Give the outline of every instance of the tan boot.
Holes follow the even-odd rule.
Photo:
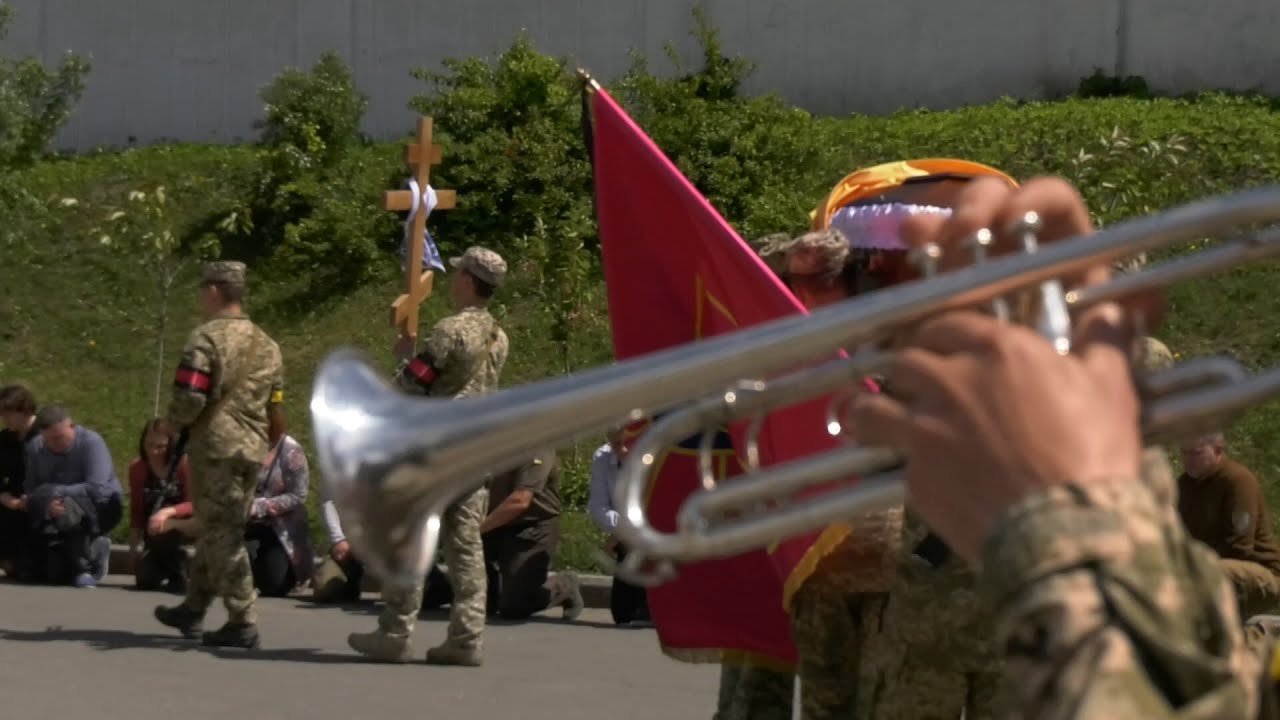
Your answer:
[[[566,597],[560,603],[563,608],[563,618],[567,620],[573,620],[579,617],[583,612],[585,605],[581,590],[580,580],[576,574],[571,572],[557,573],[557,577],[562,578]]]
[[[408,639],[392,637],[379,630],[368,633],[350,633],[347,639],[350,647],[361,654],[377,662],[398,663],[405,663],[412,660],[411,648]]]
[[[482,664],[482,652],[480,646],[465,647],[451,644],[447,641],[441,645],[429,649],[426,654],[426,663],[436,665],[451,665],[477,667]]]

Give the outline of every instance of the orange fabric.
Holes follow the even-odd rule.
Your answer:
[[[846,176],[832,189],[812,214],[812,230],[824,229],[828,226],[832,215],[840,208],[865,197],[901,186],[908,178],[947,174],[976,177],[996,177],[1004,180],[1014,187],[1019,186],[1015,179],[994,168],[980,163],[955,159],[935,158],[891,162],[855,171]]]

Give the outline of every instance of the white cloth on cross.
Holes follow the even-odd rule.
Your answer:
[[[411,208],[404,224],[404,232],[400,255],[402,272],[406,270],[409,259],[409,243],[415,217],[420,210],[428,216],[438,203],[437,196],[434,190],[429,184],[423,193],[415,178],[409,178],[407,185],[412,198]],[[424,222],[422,265],[422,271],[433,268],[445,273],[445,266],[438,250]]]

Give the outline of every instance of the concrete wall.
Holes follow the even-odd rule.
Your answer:
[[[308,66],[323,50],[337,50],[352,66],[361,89],[372,98],[365,130],[381,138],[400,136],[412,126],[406,100],[426,86],[408,76],[412,67],[438,68],[442,58],[493,55],[508,46],[520,28],[527,28],[542,52],[570,56],[605,82],[626,70],[631,47],[645,53],[659,72],[668,69],[661,48],[669,40],[694,62],[689,0],[11,0],[19,16],[2,52],[9,55],[36,55],[51,64],[68,49],[90,56],[94,67],[83,103],[59,139],[60,147],[80,149],[167,140],[226,142],[253,138],[252,123],[261,111],[256,91],[284,66]],[[818,113],[887,112],[903,107],[945,108],[986,101],[1005,95],[1036,99],[1070,91],[1092,69],[1142,75],[1159,90],[1188,91],[1209,88],[1257,89],[1280,94],[1280,3],[1275,0],[879,0],[705,0],[705,5],[729,52],[748,56],[760,65],[750,89],[776,91],[791,102]]]

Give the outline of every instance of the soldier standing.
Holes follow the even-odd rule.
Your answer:
[[[229,619],[219,630],[202,634],[203,645],[253,648],[259,646],[254,584],[243,537],[261,463],[283,426],[280,411],[283,395],[283,363],[278,345],[243,312],[241,305],[246,287],[246,266],[241,262],[223,261],[205,264],[200,285],[200,301],[207,320],[188,337],[175,378],[166,421],[186,439],[194,491],[195,516],[200,526],[186,599],[176,607],[157,606],[154,617],[191,639],[201,632],[204,614],[215,597],[222,597]]]
[[[460,397],[486,394],[495,390],[508,353],[508,337],[488,310],[488,301],[505,278],[506,263],[494,250],[473,246],[460,257],[450,258],[450,264],[459,271],[450,282],[451,298],[458,312],[437,322],[420,353],[398,370],[394,381],[404,392],[435,397]],[[487,508],[487,491],[481,487],[451,504],[442,517],[441,550],[454,592],[446,641],[426,653],[428,664],[479,666],[482,661],[482,633],[485,625],[487,583],[480,529]],[[356,651],[380,662],[406,662],[411,658],[410,639],[422,601],[421,583],[409,588],[388,588],[382,593],[385,604],[375,632],[349,634],[348,643]]]

